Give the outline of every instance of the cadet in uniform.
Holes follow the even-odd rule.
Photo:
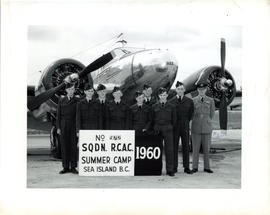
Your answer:
[[[74,96],[75,88],[76,87],[72,84],[67,83],[65,91],[66,89],[67,95],[64,97],[60,98],[57,109],[57,119],[56,123],[57,127],[57,132],[60,136],[61,149],[63,170],[58,173],[62,174],[66,173],[70,171],[75,174],[79,173],[76,169],[77,165],[77,148],[76,125],[76,107],[78,100],[80,99]]]
[[[173,141],[173,127],[175,126],[176,120],[176,114],[174,106],[170,103],[167,102],[167,96],[168,98],[167,90],[164,88],[159,88],[158,93],[159,100],[157,103],[152,106],[153,119],[154,125],[154,130],[161,133],[162,136],[164,140],[165,147],[166,167],[167,175],[172,176],[176,175],[175,174],[174,169],[174,162]]]
[[[123,130],[128,129],[128,123],[129,109],[126,103],[124,103],[121,99],[122,95],[123,95],[119,87],[114,87],[112,94],[114,99],[108,103],[108,125],[107,129],[116,130]]]
[[[149,130],[152,121],[151,114],[151,107],[145,104],[144,103],[144,94],[141,92],[137,91],[135,94],[135,98],[137,103],[131,106],[130,109],[130,129],[134,129],[135,131],[135,135],[137,136],[141,136],[145,131]]]
[[[179,142],[179,138],[181,138],[182,150],[183,162],[184,172],[188,174],[192,174],[192,172],[189,167],[189,150],[190,152],[189,145],[189,131],[190,133],[189,123],[192,117],[194,110],[194,104],[192,100],[184,95],[185,89],[184,84],[178,81],[177,80],[176,87],[176,91],[177,95],[170,100],[168,101],[170,102],[174,105],[176,109],[177,119],[176,125],[174,128],[174,171],[177,172],[178,164],[178,156]]]
[[[98,114],[98,129],[102,129],[104,130],[108,128],[108,102],[106,98],[106,87],[104,85],[100,84],[99,84],[96,90],[98,95],[98,98],[96,100],[98,111],[99,109],[97,116]]]
[[[197,88],[199,95],[193,99],[194,103],[194,115],[192,121],[191,131],[192,135],[193,155],[193,173],[197,172],[198,168],[199,152],[201,144],[203,149],[204,159],[204,171],[210,173],[214,172],[210,169],[209,158],[209,148],[211,143],[212,125],[212,120],[214,116],[215,110],[215,105],[214,100],[210,97],[206,96],[205,94],[207,90],[207,84],[203,83],[197,84]]]
[[[84,98],[79,102],[77,104],[76,121],[76,125],[77,135],[78,137],[79,130],[93,130],[98,129],[98,107],[96,102],[93,97],[93,96],[95,92],[93,87],[88,84],[87,83],[84,87],[85,98]]]
[[[150,107],[157,102],[156,98],[153,96],[152,95],[152,87],[146,84],[144,84],[143,88],[144,100],[145,104],[149,105]]]

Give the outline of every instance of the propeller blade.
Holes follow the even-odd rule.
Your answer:
[[[45,92],[38,95],[29,101],[27,102],[27,106],[30,111],[31,111],[37,108],[43,103],[53,96],[56,93],[60,90],[65,86],[65,82],[62,82],[61,84],[53,88],[52,88]]]
[[[227,111],[227,105],[226,96],[224,91],[222,91],[222,96],[221,96],[219,112],[219,117],[220,129],[227,130],[227,124],[228,120]],[[225,77],[225,62],[226,48],[225,39],[223,38],[221,38],[220,54],[221,56],[221,76],[224,77]]]
[[[219,113],[219,117],[220,129],[227,130],[227,126],[228,118],[227,113],[228,115],[227,110],[227,104],[226,99],[225,92],[222,92],[222,96],[220,102]]]
[[[34,110],[35,109],[50,98],[56,93],[60,90],[65,86],[65,82],[62,82],[61,84],[45,92],[40,94],[34,98],[27,102],[27,106],[30,111]],[[100,57],[90,64],[78,74],[79,78],[82,78],[88,74],[98,69],[106,64],[112,60],[115,55],[113,51],[112,51]]]
[[[79,73],[79,78],[81,78],[90,73],[96,70],[105,65],[112,60],[114,56],[115,56],[113,51],[111,52],[110,52],[104,55],[97,59],[86,67],[86,68]]]
[[[223,38],[221,38],[221,47],[220,51],[221,57],[221,76],[224,77],[225,75],[225,62],[226,48],[225,39]]]

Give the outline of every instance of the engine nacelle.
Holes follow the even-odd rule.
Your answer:
[[[221,78],[221,67],[219,66],[210,66],[202,69],[192,75],[183,81],[186,87],[186,93],[191,93],[195,91],[196,91],[196,85],[203,82],[208,84],[206,85],[208,85],[207,95],[213,97],[215,101],[215,105],[218,109],[220,105],[220,101],[222,93],[224,90],[226,96],[227,104],[228,105],[232,102],[235,96],[236,92],[236,85],[234,80],[231,74],[226,70],[225,71],[225,77]]]
[[[71,59],[65,58],[67,59],[61,59],[54,62],[44,69],[44,70],[35,91],[36,96],[41,93],[46,91],[62,83],[65,77],[73,73],[78,73],[85,68],[85,66],[77,60]],[[66,94],[65,90],[63,88],[48,100],[46,101],[46,105],[42,105],[48,107],[44,111],[48,112],[48,108],[49,106],[51,112],[55,112],[56,111],[58,102],[60,97]],[[85,83],[93,84],[93,80],[92,79],[91,74],[90,74],[84,78],[79,80],[76,84],[75,86],[76,90],[75,94],[83,94],[83,87]],[[41,111],[42,113],[42,110],[38,110]]]

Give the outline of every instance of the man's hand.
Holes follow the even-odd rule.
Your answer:
[[[59,129],[57,129],[57,134],[60,135],[61,135],[61,130]]]
[[[63,80],[67,83],[72,83],[78,80],[79,79],[79,75],[76,73],[74,73],[69,75]]]
[[[77,137],[79,137],[79,132],[77,132]]]
[[[142,129],[142,132],[144,132],[148,129]]]

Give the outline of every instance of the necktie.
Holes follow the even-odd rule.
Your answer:
[[[181,102],[181,97],[180,98],[179,96],[178,101]]]
[[[203,96],[201,99],[201,102],[205,101],[204,100]]]
[[[164,107],[164,103],[162,103],[162,107]]]

